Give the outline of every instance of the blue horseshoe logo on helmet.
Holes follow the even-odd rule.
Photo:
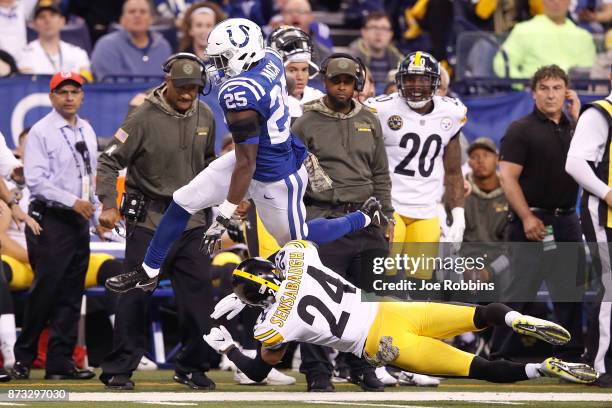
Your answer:
[[[238,27],[243,33],[245,37],[244,41],[242,43],[238,44],[233,38],[233,32],[231,28],[229,28],[226,30],[229,36],[229,39],[232,45],[236,47],[241,48],[245,46],[248,43],[249,39],[249,27],[245,25],[239,25]]]

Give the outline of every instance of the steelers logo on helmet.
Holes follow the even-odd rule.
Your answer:
[[[404,98],[408,105],[412,108],[418,109],[423,107],[430,101],[436,93],[440,83],[440,63],[431,55],[421,51],[417,51],[407,55],[400,64],[396,75],[395,80],[399,95]]]
[[[390,129],[395,130],[400,130],[403,125],[403,121],[400,115],[393,115],[391,116],[390,116],[387,122],[388,125]]]
[[[257,257],[247,259],[239,264],[233,272],[232,277],[232,283],[234,292],[239,299],[244,303],[252,306],[265,307],[273,302],[280,287],[281,281],[275,265],[271,262],[265,259]]]

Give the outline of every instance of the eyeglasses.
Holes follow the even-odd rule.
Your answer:
[[[371,31],[378,32],[382,32],[387,33],[392,31],[392,29],[388,27],[372,26],[366,26],[365,29]]]
[[[55,94],[61,97],[65,97],[69,95],[73,96],[77,96],[83,93],[83,90],[81,89],[77,89],[73,90],[64,90],[54,91]]]

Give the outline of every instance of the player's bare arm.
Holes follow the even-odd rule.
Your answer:
[[[259,134],[259,124],[260,120],[257,112],[252,110],[229,112],[227,116],[228,125],[233,135],[235,141],[237,141],[235,146],[236,164],[231,179],[227,200],[232,203],[239,204],[246,194],[256,167],[256,161],[258,146],[257,144],[241,144],[238,140],[246,140]]]
[[[463,207],[464,203],[464,197],[463,178],[461,170],[461,152],[459,140],[459,136],[457,133],[449,142],[445,149],[443,160],[445,173],[444,182],[446,190],[446,199],[450,208]]]

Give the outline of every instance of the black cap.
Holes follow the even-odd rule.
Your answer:
[[[47,10],[51,11],[57,14],[61,14],[61,10],[53,0],[40,0],[37,5],[35,9],[34,15],[34,19],[36,19],[40,13],[41,12]]]

